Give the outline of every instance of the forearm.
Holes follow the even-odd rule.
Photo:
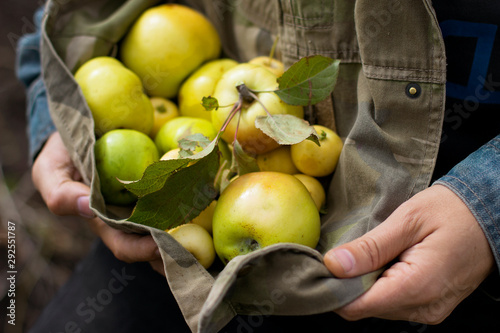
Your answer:
[[[482,228],[488,240],[490,246],[495,258],[499,272],[500,270],[500,135],[497,136],[458,164],[446,175],[437,180],[434,184],[440,184],[446,186],[461,198],[471,211]]]

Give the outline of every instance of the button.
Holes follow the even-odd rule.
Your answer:
[[[413,83],[411,83],[406,86],[406,95],[411,98],[417,98],[419,97],[421,93],[421,89],[420,85]]]

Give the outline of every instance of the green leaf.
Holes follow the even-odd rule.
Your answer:
[[[214,181],[220,164],[218,149],[216,145],[212,145],[210,152],[205,152],[204,156],[195,163],[187,167],[181,169],[171,174],[165,181],[163,186],[159,189],[140,197],[131,216],[126,220],[164,230],[169,229],[188,222],[200,214],[216,197],[218,193],[214,185]],[[193,158],[198,155],[196,153]]]
[[[133,182],[122,182],[126,188],[137,196],[141,197],[150,193],[157,191],[163,187],[168,177],[177,170],[186,166],[186,165],[193,160],[185,158],[187,159],[161,160],[152,164],[147,167],[141,179]]]
[[[261,116],[256,118],[255,125],[258,128],[281,145],[291,145],[299,143],[306,139],[310,139],[319,145],[319,138],[313,126],[312,126],[306,121],[293,115],[281,114],[270,116]]]
[[[247,154],[243,149],[240,143],[236,139],[233,143],[233,156],[232,161],[231,170],[241,176],[242,175],[248,173],[260,171],[259,167],[255,158]]]
[[[209,138],[200,133],[196,133],[188,136],[180,140],[179,140],[178,144],[181,149],[180,157],[187,157],[187,155],[183,154],[182,151],[189,151],[192,153],[188,155],[192,155],[194,151],[196,151],[197,147],[199,147],[203,149],[207,147],[210,143],[211,142]]]
[[[209,96],[207,97],[203,97],[202,100],[202,106],[206,109],[204,110],[209,111],[218,110],[219,106],[218,101],[216,98]]]
[[[211,142],[207,145],[208,138],[203,136],[203,139],[194,134],[194,138],[200,139],[203,143],[204,149],[196,154],[189,154],[188,151],[181,149],[179,154],[181,158],[169,160],[161,160],[150,165],[146,169],[141,179],[137,181],[121,181],[127,189],[139,197],[141,197],[159,190],[164,186],[165,182],[169,176],[180,169],[185,167],[194,160],[200,159],[205,157],[213,151],[219,139],[220,134]],[[191,145],[193,141],[189,139],[183,141],[183,145]]]
[[[220,171],[220,179],[217,184],[219,193],[222,193],[226,187],[230,184],[232,179],[232,178],[237,175],[229,168],[223,167]]]
[[[285,102],[292,105],[300,105],[304,106],[313,105],[323,100],[330,95],[334,88],[337,80],[340,60],[336,60],[322,56],[316,55],[314,56],[304,57],[292,65],[278,80],[279,88],[275,93]]]

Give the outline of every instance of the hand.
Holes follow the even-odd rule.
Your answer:
[[[32,178],[35,186],[39,191],[49,210],[57,215],[78,215],[88,220],[91,228],[103,241],[118,259],[129,263],[141,261],[148,261],[156,271],[164,275],[163,264],[156,244],[150,235],[144,235],[130,234],[113,228],[95,216],[89,205],[90,188],[81,181],[81,176],[74,166],[58,132],[50,136],[34,163],[32,170]]]
[[[358,276],[381,268],[397,257],[397,262],[391,265],[381,276],[368,291],[336,312],[347,320],[357,320],[369,317],[376,317],[394,320],[406,320],[428,324],[436,324],[442,322],[462,300],[472,293],[493,269],[494,259],[486,238],[480,226],[465,204],[450,190],[444,186],[435,185],[416,195],[398,208],[388,219],[360,238],[331,250],[325,254],[325,265],[335,276],[342,278]]]

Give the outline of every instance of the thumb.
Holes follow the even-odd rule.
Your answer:
[[[413,224],[404,219],[409,215],[403,213],[401,207],[386,220],[364,235],[348,243],[339,246],[328,251],[324,257],[324,262],[326,266],[332,274],[339,278],[344,278],[357,276],[371,272],[381,268],[398,256],[405,250],[415,244],[419,236],[419,232],[418,228],[412,228]]]

